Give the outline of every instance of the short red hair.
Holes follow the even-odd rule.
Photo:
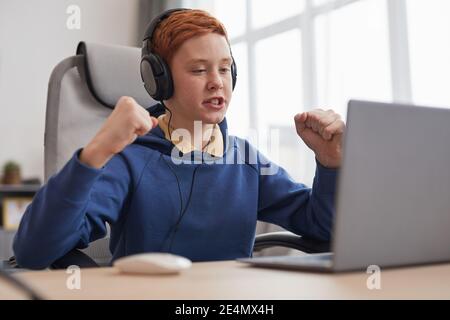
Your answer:
[[[174,12],[160,23],[155,30],[152,39],[152,51],[160,56],[169,64],[176,52],[184,42],[192,38],[210,33],[216,33],[224,36],[229,44],[226,30],[223,24],[217,19],[207,12],[202,10],[193,9]]]

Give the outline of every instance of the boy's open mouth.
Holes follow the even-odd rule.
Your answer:
[[[202,104],[207,107],[210,108],[217,110],[219,110],[223,108],[224,107],[224,103],[225,101],[223,97],[217,96],[218,97],[213,97],[209,99],[205,100],[204,100]]]

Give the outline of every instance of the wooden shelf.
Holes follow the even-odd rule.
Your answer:
[[[16,185],[8,185],[0,184],[0,193],[7,193],[26,192],[34,192],[38,191],[41,186],[41,185],[31,185],[26,184]]]

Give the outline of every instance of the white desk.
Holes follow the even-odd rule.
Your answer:
[[[47,299],[450,299],[450,264],[444,264],[381,270],[381,290],[369,290],[366,285],[369,274],[358,272],[339,274],[325,274],[282,270],[254,268],[234,261],[223,262],[212,262],[194,263],[192,268],[174,276],[150,276],[121,274],[114,268],[81,269],[81,289],[68,290],[65,284],[69,276],[64,270],[52,271],[39,271],[16,273],[19,278],[27,283]],[[19,298],[23,295],[1,282],[0,289],[0,299]]]

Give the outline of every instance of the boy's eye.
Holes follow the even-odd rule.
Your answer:
[[[224,72],[228,72],[231,70],[228,68],[221,68],[220,71],[226,73]]]
[[[204,69],[196,69],[191,72],[195,73],[201,73],[207,71]]]

